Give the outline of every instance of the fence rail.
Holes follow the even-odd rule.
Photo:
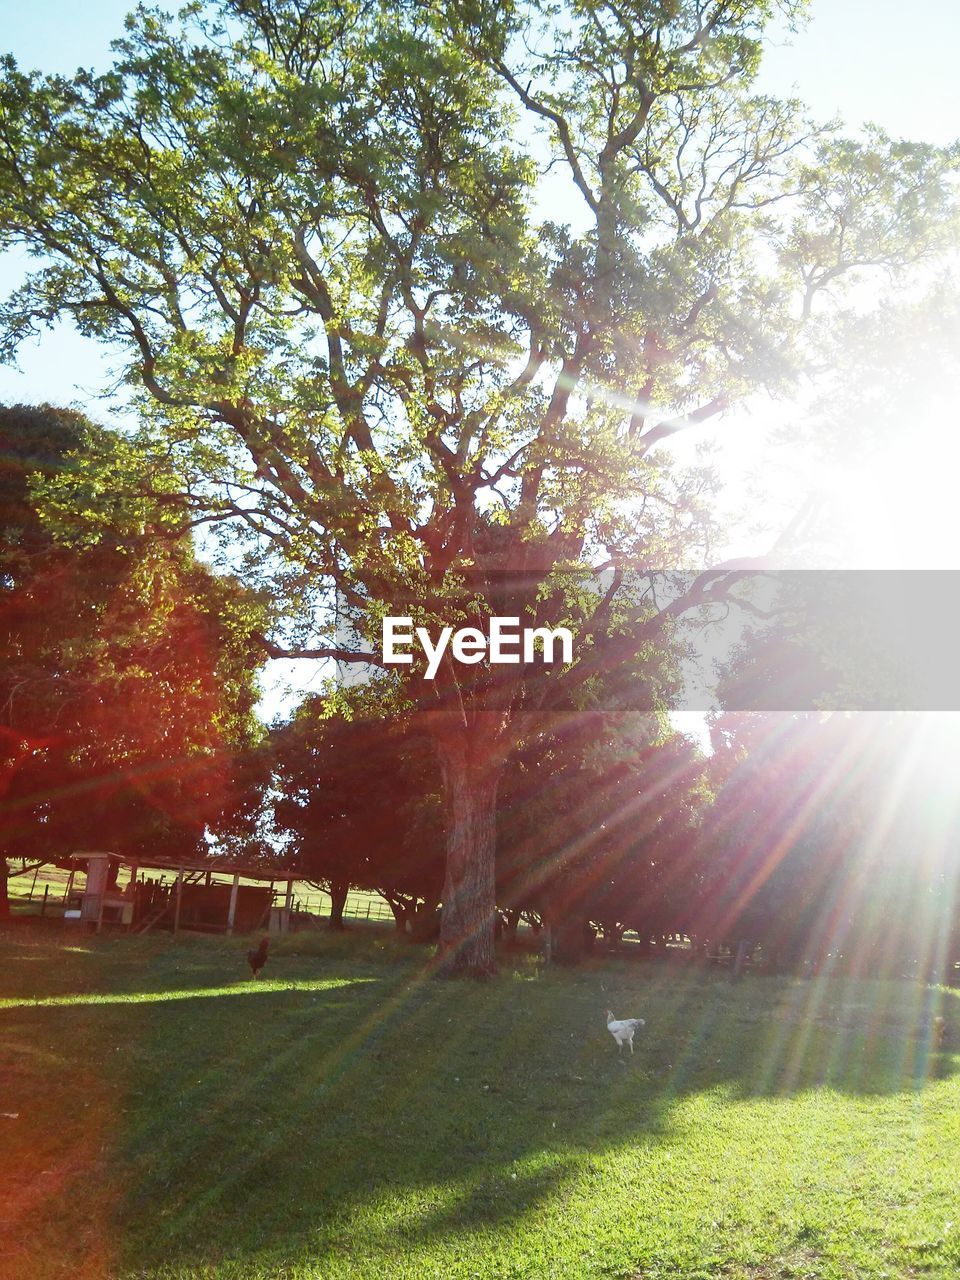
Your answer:
[[[376,894],[349,894],[342,914],[346,918],[393,922],[394,918],[393,913],[388,904]],[[316,916],[330,916],[331,902],[329,895],[319,890],[303,893],[294,890],[293,910]]]
[[[11,875],[8,885],[11,900],[22,912],[25,906],[36,909],[35,914],[46,914],[50,908],[64,908],[71,883],[70,870],[50,864],[34,867],[30,860],[10,860]],[[344,918],[392,923],[394,919],[390,906],[377,893],[361,891],[349,893],[344,910]],[[292,907],[294,911],[318,917],[329,917],[331,909],[330,895],[302,880],[293,884]],[[285,885],[274,886],[274,905],[283,906],[285,901]],[[84,873],[78,870],[72,883],[78,891],[84,885]],[[148,873],[164,879],[162,872]]]

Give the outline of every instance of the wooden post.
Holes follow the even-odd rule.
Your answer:
[[[746,939],[741,939],[738,944],[731,971],[730,979],[731,983],[738,982],[742,974],[747,955],[749,943]]]
[[[49,891],[49,884],[44,885],[44,893],[40,911],[41,918],[45,916]]]
[[[39,871],[39,864],[35,869],[33,880],[31,884],[31,888],[28,895],[28,901],[32,902],[37,879]]]
[[[287,879],[285,896],[284,909],[280,923],[280,932],[284,933],[288,931],[290,926],[290,914],[292,906],[293,884],[293,879]]]
[[[182,865],[178,869],[176,885],[175,908],[174,914],[173,933],[174,940],[177,936],[179,925],[181,906],[183,878],[184,870]]]
[[[130,878],[128,883],[127,890],[130,900],[131,905],[130,910],[130,919],[127,927],[128,931],[132,930],[136,922],[136,908],[138,868],[136,864],[132,864],[130,872]]]
[[[64,895],[63,901],[65,905],[67,904],[73,887],[75,872],[75,867],[71,864],[66,889]]]
[[[236,912],[239,882],[239,873],[235,873],[233,878],[228,909],[227,927],[226,931],[228,935],[232,935],[234,929]]]

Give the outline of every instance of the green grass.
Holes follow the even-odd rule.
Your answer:
[[[0,1113],[0,1179],[0,1277],[53,1277],[259,1278],[478,1277],[581,1278],[953,1277],[960,1273],[960,1080],[953,1055],[931,1052],[925,1029],[933,1011],[960,1027],[957,995],[898,984],[749,978],[733,988],[722,978],[639,963],[546,972],[522,959],[486,985],[447,983],[421,975],[422,954],[380,931],[355,929],[347,936],[301,935],[277,949],[260,984],[245,981],[244,940],[86,937],[17,926],[0,939]],[[635,1055],[620,1062],[601,1015],[608,1002],[618,1014],[647,1018]]]

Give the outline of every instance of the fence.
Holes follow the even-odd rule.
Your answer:
[[[8,884],[12,904],[18,908],[18,914],[56,914],[63,909],[70,884],[70,873],[67,869],[48,864],[24,872],[20,869],[29,862],[10,860],[11,877]],[[363,890],[349,893],[344,910],[344,918],[359,920],[393,923],[394,917],[389,905],[377,894]],[[304,881],[296,881],[293,887],[293,910],[319,917],[328,917],[331,909],[330,895]],[[275,904],[282,906],[285,899],[285,885],[275,887]],[[79,890],[84,885],[84,872],[77,871],[73,886]],[[150,872],[159,879],[164,879],[163,872]]]
[[[343,912],[344,918],[378,921],[394,922],[394,915],[388,904],[378,895],[371,893],[349,893]],[[329,916],[331,908],[330,896],[323,891],[310,888],[303,892],[295,886],[294,892],[293,911],[308,913],[314,916]]]
[[[30,863],[20,860],[19,866],[13,860],[9,860],[10,876],[8,883],[8,892],[12,905],[21,908],[27,903],[36,908],[36,914],[46,915],[48,908],[63,909],[70,884],[70,872],[63,868],[46,865],[23,871],[22,866],[30,867]]]

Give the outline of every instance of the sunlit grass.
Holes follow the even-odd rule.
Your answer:
[[[223,985],[204,988],[188,988],[175,990],[117,993],[113,992],[70,994],[55,997],[21,998],[0,998],[0,1009],[31,1007],[67,1007],[75,1005],[136,1004],[237,996],[268,995],[288,991],[322,991],[355,984],[371,979],[353,978],[344,980],[287,981],[252,980],[229,986]]]
[[[623,1277],[954,1277],[960,1270],[960,1214],[956,1210],[956,1154],[960,1147],[960,1085],[954,1057],[931,1044],[931,1018],[940,1012],[960,1026],[957,995],[890,982],[747,980],[732,988],[723,977],[634,964],[545,973],[527,958],[489,984],[446,983],[425,977],[421,953],[373,931],[292,939],[277,947],[261,982],[248,981],[242,940],[103,939],[68,949],[15,930],[0,947],[0,1113],[4,1182],[0,1275],[240,1280],[456,1277]],[[605,1006],[648,1019],[634,1057],[620,1060],[602,1019]]]

